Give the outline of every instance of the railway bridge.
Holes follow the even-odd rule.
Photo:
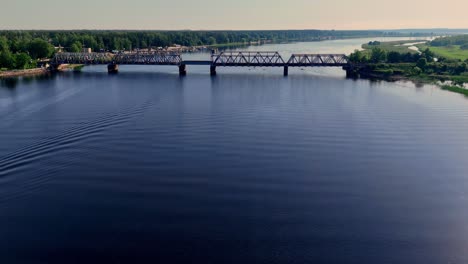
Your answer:
[[[119,65],[170,65],[179,67],[179,71],[180,75],[186,75],[186,65],[205,65],[210,66],[210,74],[215,76],[217,67],[283,67],[285,76],[288,75],[290,67],[341,67],[348,71],[351,65],[346,55],[342,54],[292,54],[288,60],[284,60],[282,56],[276,51],[226,51],[218,53],[212,53],[211,60],[183,60],[181,54],[177,52],[157,51],[139,51],[137,52],[124,52],[116,54],[106,53],[57,53],[51,61],[51,68],[54,70],[58,69],[60,65],[65,64],[100,65],[107,65],[109,73],[117,73]]]

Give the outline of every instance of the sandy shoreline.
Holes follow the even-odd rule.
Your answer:
[[[10,78],[28,76],[33,76],[46,74],[50,72],[50,70],[46,68],[33,68],[35,69],[16,70],[12,70],[0,72],[0,78]],[[61,71],[63,71],[72,70],[82,65],[74,64],[63,64],[56,70]]]
[[[36,69],[17,70],[8,71],[0,72],[0,78],[4,78],[17,77],[26,76],[39,75],[47,73],[49,71],[45,68],[34,68]]]

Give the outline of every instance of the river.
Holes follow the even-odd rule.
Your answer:
[[[288,77],[282,77],[282,69],[219,68],[217,77],[210,77],[208,67],[188,67],[187,77],[179,77],[177,67],[121,66],[118,75],[108,75],[105,66],[84,67],[81,73],[67,72],[51,76],[0,81],[0,263],[366,263],[468,263],[468,101],[465,97],[427,85],[408,83],[346,79],[342,69],[291,69]],[[278,50],[285,58],[291,53],[349,53],[369,39],[267,45],[247,48],[251,50]],[[206,58],[207,54],[191,54],[190,58]]]

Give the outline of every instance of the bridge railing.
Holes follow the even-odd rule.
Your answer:
[[[222,52],[218,54],[212,54],[212,64],[216,66],[250,66],[248,65],[257,66],[277,66],[284,65],[285,62],[279,53],[274,51],[269,52],[269,51],[256,52],[244,51],[233,51],[229,52]]]

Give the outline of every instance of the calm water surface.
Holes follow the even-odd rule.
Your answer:
[[[0,81],[0,263],[356,263],[468,263],[468,100],[462,96],[430,86],[416,86],[410,83],[371,82],[366,80],[347,80],[340,69],[290,70],[290,77],[284,78],[281,69],[218,69],[218,76],[211,78],[207,67],[189,67],[186,78],[179,78],[176,67],[122,67],[119,75],[107,75],[105,66],[87,68],[81,73],[68,72],[51,77]],[[366,40],[345,40],[328,42],[262,46],[248,49],[281,50],[285,56],[289,52],[350,52]]]

